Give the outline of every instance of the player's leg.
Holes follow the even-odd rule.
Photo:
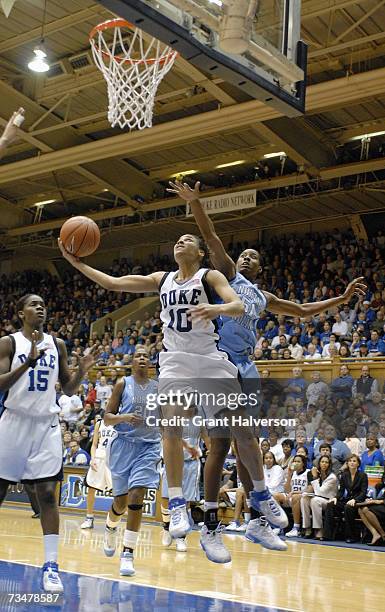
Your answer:
[[[221,563],[226,563],[231,561],[231,554],[225,546],[222,539],[222,533],[224,528],[219,524],[218,515],[218,498],[222,476],[224,462],[230,447],[230,437],[228,433],[224,431],[213,430],[209,432],[210,436],[210,451],[204,469],[204,525],[201,530],[200,539],[201,546],[205,552],[208,559],[214,562]]]
[[[172,542],[172,538],[169,532],[170,518],[170,512],[168,506],[169,501],[167,497],[165,497],[162,492],[161,508],[162,520],[162,545],[165,547],[169,547]]]
[[[0,506],[1,506],[7,494],[8,488],[11,483],[8,480],[0,479]]]
[[[93,529],[94,525],[94,508],[96,492],[94,488],[89,486],[87,496],[87,512],[85,521],[80,525],[81,529]]]
[[[245,498],[246,500],[245,493],[243,487],[240,487],[236,490],[234,512],[234,516],[233,520],[225,529],[231,531],[245,531],[245,526],[241,525],[241,521],[242,511],[244,507],[245,503]]]
[[[50,480],[48,481],[36,482],[36,494],[40,510],[40,520],[43,532],[44,542],[45,560],[43,568],[43,589],[50,592],[61,593],[63,590],[63,586],[58,573],[58,563],[59,529],[59,513],[57,501],[57,480]]]
[[[238,475],[245,491],[246,504],[250,513],[250,520],[247,524],[245,536],[248,540],[259,544],[265,548],[271,550],[275,550],[282,551],[287,550],[287,545],[274,531],[269,523],[261,512],[252,505],[250,495],[253,490],[253,482],[250,477],[248,471],[243,463],[240,459],[236,440],[232,440],[236,451]]]
[[[232,433],[237,442],[239,456],[249,475],[252,482],[253,489],[250,493],[250,497],[251,507],[261,512],[272,526],[282,528],[286,527],[288,523],[287,515],[283,510],[276,502],[265,485],[263,474],[263,467],[261,472],[260,449],[256,439],[250,427],[232,423],[231,428]],[[234,415],[234,411],[228,411],[227,415],[230,419]],[[236,411],[237,416],[242,416],[242,411]]]
[[[116,550],[116,546],[118,526],[122,517],[126,512],[128,501],[128,493],[114,495],[114,499],[106,518],[103,547],[105,555],[110,557],[114,555]]]
[[[40,518],[40,510],[37,498],[35,485],[33,486],[26,484],[24,487],[29,499],[34,514],[31,518]]]
[[[123,550],[121,555],[120,568],[120,574],[124,576],[131,576],[135,574],[134,564],[133,563],[134,555],[140,528],[143,509],[143,500],[146,492],[146,488],[133,488],[128,492],[127,499],[127,521],[123,539]]]
[[[291,497],[291,504],[293,516],[293,528],[288,532],[286,534],[287,537],[298,537],[299,535],[301,519],[301,493],[293,493]]]
[[[385,540],[385,535],[384,530],[379,522],[377,517],[371,512],[368,507],[364,507],[358,509],[359,516],[372,535],[372,540],[369,545],[374,545],[381,539]]]
[[[302,526],[305,531],[305,537],[312,537],[312,529],[311,524],[314,523],[314,509],[311,503],[311,498],[308,496],[302,496],[300,502],[301,506],[302,520]]]

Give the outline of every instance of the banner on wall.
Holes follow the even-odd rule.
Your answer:
[[[256,203],[257,193],[256,188],[252,190],[248,190],[200,198],[201,201],[205,210],[209,214],[214,214],[222,212],[226,212],[251,208],[256,207]],[[190,204],[186,202],[186,217],[192,216]]]
[[[60,497],[60,507],[69,508],[85,510],[88,488],[85,482],[86,471],[79,471],[79,473],[70,472],[64,473],[64,480],[62,481]],[[146,494],[143,504],[143,516],[156,517],[156,489],[149,489]],[[94,510],[98,511],[109,511],[113,498],[112,492],[104,492],[96,491]]]

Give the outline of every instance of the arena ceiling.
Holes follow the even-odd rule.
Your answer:
[[[101,4],[85,0],[48,0],[45,39],[52,70],[45,76],[30,73],[27,64],[40,37],[43,0],[17,0],[8,19],[0,13],[0,125],[4,126],[12,111],[21,105],[27,110],[22,139],[9,149],[0,166],[0,247],[4,252],[25,249],[51,257],[56,256],[55,237],[64,219],[73,214],[87,214],[100,221],[104,235],[103,248],[126,244],[157,244],[173,240],[181,231],[192,231],[192,222],[181,215],[181,201],[164,197],[164,186],[171,175],[195,167],[206,184],[218,186],[217,165],[243,159],[250,170],[266,153],[285,151],[290,162],[283,175],[241,184],[237,189],[257,188],[259,196],[257,209],[236,214],[230,212],[217,219],[219,231],[228,237],[251,228],[267,228],[305,220],[314,220],[385,210],[385,156],[371,153],[370,147],[379,147],[377,138],[353,161],[342,163],[340,152],[356,135],[385,131],[385,0],[303,0],[302,36],[309,46],[307,111],[304,117],[289,120],[258,101],[251,100],[231,86],[200,72],[180,57],[160,86],[156,100],[154,127],[150,130],[129,133],[110,128],[106,116],[107,99],[105,83],[94,65],[88,43],[88,34],[94,25],[113,16]],[[243,168],[221,170],[222,176],[242,174]],[[38,208],[35,203],[53,198],[54,203]]]

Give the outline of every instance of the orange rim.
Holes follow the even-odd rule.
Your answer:
[[[133,24],[123,19],[117,18],[118,19],[109,20],[102,23],[96,25],[91,31],[89,35],[89,40],[91,44],[94,43],[94,39],[95,35],[99,32],[103,32],[109,29],[112,29],[120,27],[124,27],[133,31],[138,28]],[[169,57],[176,53],[176,56],[180,54],[173,51],[171,51],[162,58],[158,59],[154,58],[135,60],[136,59],[129,59],[118,56],[112,56],[116,60],[123,62],[128,62],[140,64],[151,64],[156,63],[162,64],[167,61]],[[104,57],[112,57],[107,52],[101,51],[101,52]]]

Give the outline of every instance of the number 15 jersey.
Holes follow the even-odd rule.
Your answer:
[[[35,368],[29,368],[14,384],[5,395],[3,402],[5,408],[34,418],[52,417],[53,414],[59,413],[60,409],[56,402],[56,393],[55,386],[59,376],[59,356],[57,347],[52,336],[44,333],[43,338],[37,345],[38,350],[44,350],[44,354],[37,362]],[[31,341],[26,338],[21,331],[11,335],[14,352],[9,371],[16,369],[27,360],[31,347]]]
[[[184,282],[175,281],[178,272],[171,272],[164,275],[160,284],[160,297],[162,309],[160,316],[163,323],[163,343],[165,350],[171,352],[175,351],[196,354],[206,355],[217,352],[218,334],[216,321],[192,321],[187,315],[187,311],[201,304],[214,303],[210,286],[207,284],[206,276],[209,269],[201,268],[189,279]]]

